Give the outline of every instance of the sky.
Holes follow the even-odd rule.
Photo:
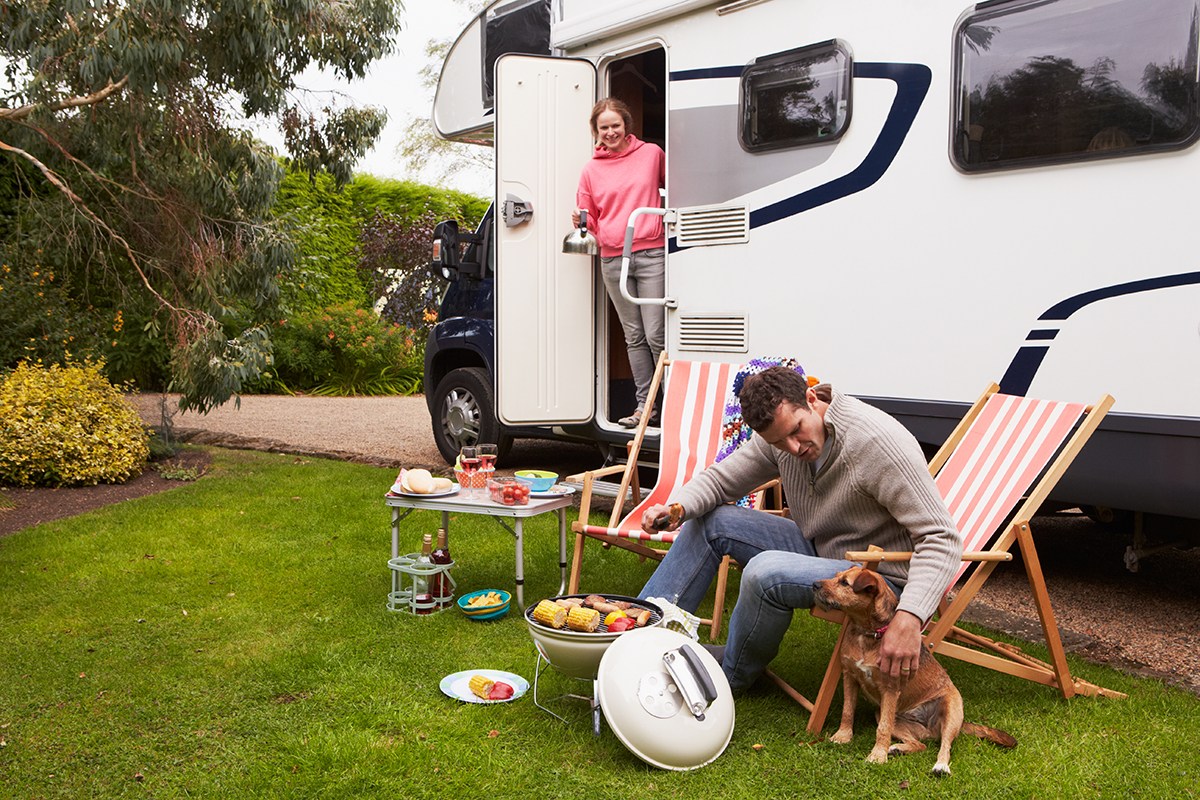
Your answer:
[[[313,70],[303,73],[298,80],[302,87],[317,92],[338,91],[353,99],[356,105],[371,105],[384,108],[388,114],[388,122],[375,147],[356,165],[355,170],[380,177],[432,181],[434,176],[411,175],[395,151],[410,120],[415,117],[430,117],[434,90],[422,87],[417,73],[428,61],[425,52],[426,43],[432,39],[453,41],[472,18],[471,9],[451,0],[403,0],[402,30],[396,37],[395,53],[375,63],[366,78],[350,83],[338,80],[330,73]],[[489,172],[476,171],[455,176],[447,187],[483,196],[491,195],[493,183]],[[256,127],[256,135],[282,152],[283,138],[273,123],[268,127]]]

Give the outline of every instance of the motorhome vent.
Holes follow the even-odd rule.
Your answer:
[[[748,352],[748,321],[746,315],[730,314],[680,314],[680,325],[679,349],[683,351]]]
[[[676,230],[676,244],[681,247],[746,243],[748,240],[749,226],[749,206],[740,206],[713,206],[682,208],[677,211]]]

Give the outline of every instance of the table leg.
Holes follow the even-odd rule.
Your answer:
[[[559,519],[560,557],[560,564],[561,580],[558,595],[565,594],[568,581],[568,567],[566,551],[567,536],[566,513],[566,509],[562,508],[557,511]]]
[[[393,507],[391,517],[391,557],[394,559],[398,557],[399,526],[400,516],[398,508]],[[393,594],[399,590],[399,573],[393,569],[389,569],[391,576],[391,591]]]
[[[523,597],[524,572],[523,569],[523,520],[519,517],[514,520],[515,550],[515,573],[516,597],[519,610],[524,612],[525,608]]]

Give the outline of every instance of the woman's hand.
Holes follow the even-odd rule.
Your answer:
[[[574,228],[579,228],[580,224],[580,209],[577,208],[572,211],[572,224]]]

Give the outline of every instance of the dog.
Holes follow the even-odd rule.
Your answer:
[[[844,703],[839,727],[829,740],[839,744],[849,743],[853,735],[853,721],[858,695],[863,693],[880,707],[875,744],[866,761],[885,764],[888,756],[920,752],[927,748],[920,740],[940,738],[940,749],[932,773],[941,776],[948,775],[952,743],[961,731],[1006,747],[1016,747],[1016,740],[1008,733],[986,726],[963,722],[963,700],[949,676],[926,646],[922,646],[918,669],[905,680],[893,678],[880,670],[880,638],[896,612],[897,597],[879,573],[854,565],[831,578],[813,583],[815,602],[821,609],[842,611],[846,616],[846,630],[840,650],[843,679]]]

